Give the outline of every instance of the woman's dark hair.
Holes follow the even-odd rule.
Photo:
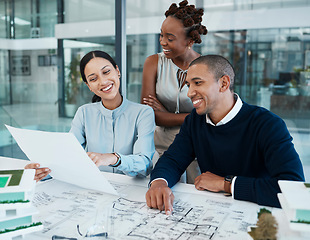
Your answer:
[[[165,16],[168,17],[168,16],[172,16],[182,21],[183,24],[186,29],[186,35],[196,43],[201,43],[201,39],[200,34],[206,35],[208,31],[206,27],[205,26],[201,24],[204,11],[202,8],[198,9],[193,5],[188,5],[188,2],[189,1],[185,0],[179,3],[179,7],[174,3],[170,5],[169,9],[165,12]]]
[[[85,68],[88,62],[94,58],[98,57],[99,58],[103,58],[107,60],[112,64],[115,69],[117,68],[117,65],[112,57],[107,53],[103,51],[95,50],[97,51],[92,51],[88,53],[81,59],[80,64],[80,70],[81,76],[84,82],[87,83],[87,80],[85,74]],[[97,102],[101,101],[101,98],[99,96],[95,95],[94,95],[92,99],[92,102]]]

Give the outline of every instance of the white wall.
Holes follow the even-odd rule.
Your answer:
[[[58,100],[57,70],[57,66],[38,66],[38,55],[48,55],[48,50],[28,50],[24,51],[12,51],[12,56],[30,56],[31,76],[12,76],[12,95],[13,103],[54,103]]]

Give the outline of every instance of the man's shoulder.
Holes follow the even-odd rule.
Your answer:
[[[280,117],[269,110],[263,107],[255,105],[253,105],[243,102],[243,107],[246,113],[253,114],[257,117],[261,117],[272,118],[281,119]]]
[[[278,123],[283,123],[284,121],[279,116],[267,109],[263,107],[258,106],[245,103],[243,103],[244,113],[247,119],[255,123],[255,124],[264,123],[264,125],[266,125]]]

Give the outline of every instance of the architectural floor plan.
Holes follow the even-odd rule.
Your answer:
[[[69,184],[53,180],[38,186],[35,197],[35,206],[39,209],[40,213],[36,218],[44,223],[44,231],[37,234],[38,239],[50,239],[54,236],[60,237],[82,239],[77,230],[77,225],[79,225],[81,233],[86,234],[91,229],[96,229],[94,234],[106,232],[109,239],[163,240],[208,239],[245,239],[247,235],[247,227],[256,223],[258,207],[256,204],[242,202],[239,206],[237,201],[222,195],[194,190],[192,193],[174,191],[175,198],[173,213],[168,216],[163,212],[156,209],[150,209],[145,202],[146,185],[133,185],[127,182],[110,182],[120,194],[120,197],[79,188]]]
[[[227,212],[216,212],[210,209],[204,209],[203,206],[190,207],[186,202],[179,200],[174,203],[174,210],[172,214],[168,216],[158,210],[150,209],[142,202],[131,201],[123,198],[120,198],[112,204],[115,218],[121,226],[131,226],[127,233],[125,235],[130,238],[135,239],[190,239],[211,239],[216,233],[219,226],[227,216]]]
[[[177,198],[174,203],[174,211],[169,217],[165,213],[155,209],[151,209],[147,207],[145,202],[132,201],[124,198],[120,198],[114,201],[109,211],[108,225],[115,226],[122,226],[122,230],[111,229],[110,237],[117,239],[145,239],[149,240],[156,239],[178,240],[193,239],[199,240],[206,239],[240,239],[240,231],[246,233],[247,226],[255,225],[255,216],[249,221],[245,213],[241,211],[235,211],[231,208],[231,204],[216,200],[205,200],[203,204],[199,205],[190,203]]]

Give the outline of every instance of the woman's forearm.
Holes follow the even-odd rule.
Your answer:
[[[155,111],[155,121],[157,126],[172,127],[177,126],[181,126],[184,121],[185,117],[190,113],[181,113],[177,114],[168,112],[163,112]]]

